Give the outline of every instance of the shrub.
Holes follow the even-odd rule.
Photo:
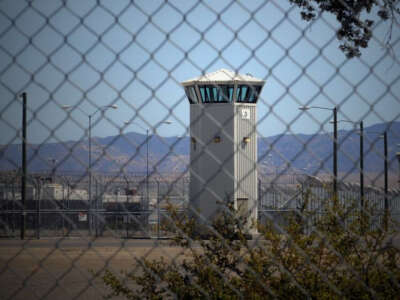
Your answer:
[[[182,218],[174,209],[170,209],[171,223],[175,230],[175,236],[171,243],[187,250],[183,260],[166,261],[163,257],[153,260],[143,259],[140,263],[140,270],[133,273],[124,272],[124,281],[110,271],[106,271],[102,280],[111,290],[109,297],[122,295],[129,299],[162,299],[167,298],[190,299],[208,298],[217,299],[234,299],[238,298],[261,299],[275,298],[298,299],[308,298],[321,299],[370,299],[374,298],[395,299],[400,293],[400,280],[399,251],[392,243],[393,232],[383,230],[378,226],[370,226],[371,208],[366,208],[361,215],[355,209],[333,201],[324,208],[324,214],[317,218],[314,212],[307,212],[304,206],[290,214],[285,226],[280,226],[271,221],[258,229],[260,233],[256,240],[248,241],[244,229],[244,222],[231,205],[227,205],[219,217],[211,225],[208,240],[203,240],[194,234],[196,222],[192,219]]]

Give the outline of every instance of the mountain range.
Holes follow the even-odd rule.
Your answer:
[[[286,172],[306,172],[313,173],[319,171],[328,174],[332,169],[332,132],[308,135],[304,134],[282,134],[269,137],[258,137],[258,165],[260,173]],[[103,173],[116,172],[142,173],[146,172],[146,136],[135,132],[131,132],[123,135],[110,136],[102,138],[96,137],[92,139],[92,171]],[[33,172],[48,171],[55,167],[56,172],[83,172],[87,168],[89,149],[88,140],[35,144],[28,144],[27,156],[28,160],[28,171]],[[373,125],[364,129],[364,164],[366,172],[382,172],[384,164],[384,141],[375,133],[387,130],[388,140],[388,159],[390,172],[394,172],[398,170],[396,155],[400,141],[400,122],[392,122]],[[155,135],[150,135],[148,144],[149,150],[149,167],[151,172],[155,169],[160,173],[175,173],[187,170],[189,159],[189,137],[162,137]],[[339,172],[358,172],[359,150],[359,135],[356,131],[339,130],[338,135],[338,166]],[[14,170],[21,166],[21,144],[0,145],[0,171]]]

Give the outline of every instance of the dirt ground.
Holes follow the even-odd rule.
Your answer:
[[[117,273],[121,270],[134,270],[137,261],[145,257],[152,259],[164,256],[167,260],[179,258],[182,254],[182,249],[168,246],[167,243],[159,244],[132,241],[128,244],[122,246],[115,242],[106,242],[90,245],[86,243],[65,245],[53,241],[43,240],[24,243],[12,243],[5,245],[5,240],[0,240],[0,299],[102,299],[108,292],[101,279],[101,275],[107,268]]]

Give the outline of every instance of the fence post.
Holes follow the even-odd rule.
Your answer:
[[[386,232],[388,229],[389,213],[388,192],[388,146],[387,135],[387,131],[385,131],[383,135],[384,141],[384,228]]]
[[[37,178],[36,181],[37,192],[36,195],[36,209],[37,207],[36,216],[36,238],[39,239],[40,239],[40,229],[41,225],[40,218],[40,212],[41,206],[40,208],[41,190],[41,185],[40,178]]]
[[[160,236],[160,210],[159,206],[160,202],[159,187],[159,182],[157,179],[156,183],[157,181],[157,240],[159,240]]]
[[[95,206],[94,220],[95,234],[96,239],[99,235],[98,223],[99,217],[98,219],[99,209],[98,201],[99,199],[99,192],[98,179],[99,178],[95,177],[95,202],[94,200]]]
[[[21,228],[20,229],[20,238],[22,241],[25,237],[25,233],[26,213],[25,209],[26,187],[26,180],[27,170],[26,159],[27,125],[27,92],[22,92],[23,104],[22,127],[22,162],[21,195],[21,209],[20,224]]]
[[[14,180],[12,183],[12,231],[14,235],[15,229],[15,203],[16,199],[15,190]]]

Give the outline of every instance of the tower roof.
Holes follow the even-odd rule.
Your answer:
[[[248,83],[252,83],[265,84],[264,80],[262,80],[252,76],[250,73],[245,75],[236,73],[230,70],[224,69],[220,69],[220,70],[213,72],[182,82],[182,85],[188,85],[194,83],[210,82],[213,83],[229,83],[234,81],[239,82]]]

